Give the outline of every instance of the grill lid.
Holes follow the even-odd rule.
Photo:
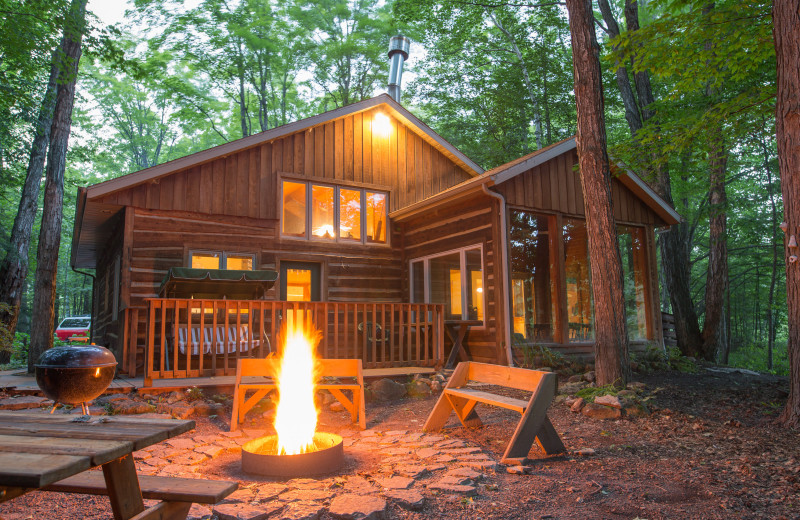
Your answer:
[[[62,346],[54,347],[44,352],[37,361],[36,368],[90,368],[112,366],[116,366],[117,362],[112,352],[104,347],[92,345],[83,345],[79,346]]]

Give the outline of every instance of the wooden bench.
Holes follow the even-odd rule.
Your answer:
[[[185,519],[193,503],[216,504],[236,490],[238,486],[236,482],[156,476],[138,475],[142,498],[159,500],[163,501],[136,516],[131,520],[157,519]],[[109,495],[103,471],[89,471],[72,476],[42,488],[47,491],[99,495]]]
[[[459,363],[430,414],[424,426],[424,431],[437,431],[442,429],[450,416],[451,410],[455,412],[464,427],[478,427],[483,425],[475,410],[475,406],[480,403],[496,406],[512,410],[521,414],[521,418],[503,456],[503,462],[527,457],[534,440],[547,455],[566,451],[565,447],[546,414],[548,408],[556,393],[557,387],[557,375],[549,372],[466,361]],[[530,399],[524,400],[500,395],[467,387],[470,381],[517,389],[531,392]]]
[[[262,359],[238,359],[230,430],[235,431],[244,420],[246,413],[257,403],[271,392],[277,389],[277,375],[280,369],[280,359],[273,357]],[[366,429],[362,359],[319,359],[319,377],[348,378],[354,379],[355,383],[317,383],[316,390],[328,390],[345,408],[351,415],[352,421],[362,429]],[[243,382],[243,378],[261,376],[270,380],[252,383]],[[343,391],[351,391],[352,400],[345,395]],[[246,399],[247,391],[256,391],[253,395]]]

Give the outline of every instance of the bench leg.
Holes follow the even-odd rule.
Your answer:
[[[536,435],[536,441],[543,452],[549,455],[565,452],[566,449],[560,437],[553,426],[548,417],[545,417],[544,422]]]
[[[481,427],[483,424],[474,409],[477,404],[477,401],[450,395],[446,395],[459,420],[464,427]]]
[[[527,457],[534,441],[540,433],[548,449],[557,447],[553,438],[558,436],[546,415],[547,410],[555,394],[555,376],[551,377],[543,377],[532,395],[527,408],[521,418],[503,456],[502,460]]]
[[[192,504],[188,502],[162,502],[137,515],[130,520],[185,520],[187,517]]]

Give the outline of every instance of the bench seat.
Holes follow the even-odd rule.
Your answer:
[[[238,486],[237,482],[158,476],[139,475],[138,479],[143,498],[174,502],[210,504],[216,504],[236,490]],[[97,495],[108,495],[103,471],[90,471],[75,475],[49,485],[42,489],[50,491]]]
[[[512,410],[523,414],[529,405],[529,402],[523,400],[478,390],[463,388],[450,388],[443,390],[446,394],[464,398]]]

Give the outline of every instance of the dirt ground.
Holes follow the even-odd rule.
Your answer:
[[[614,421],[591,419],[572,412],[563,404],[554,404],[548,414],[570,453],[546,458],[535,446],[530,454],[531,474],[519,475],[498,471],[477,497],[438,496],[427,501],[423,511],[408,511],[391,504],[386,515],[388,519],[719,519],[800,519],[800,431],[785,430],[772,423],[786,399],[788,385],[785,379],[736,373],[715,373],[702,370],[700,374],[664,373],[635,377],[646,384],[651,415]],[[28,518],[111,518],[105,498],[35,492],[0,505],[0,517],[9,520]],[[499,460],[519,415],[491,407],[478,407],[485,427],[465,430],[451,420],[446,434],[475,444]],[[436,399],[432,397],[367,405],[368,429],[419,431]],[[238,455],[230,454],[211,460],[197,471],[211,478],[248,479],[238,468]],[[349,455],[342,473],[368,475],[381,454],[363,455]],[[325,411],[320,421],[331,430],[350,428],[340,416]],[[215,432],[224,426],[218,421],[198,417],[198,432]],[[585,447],[595,450],[594,455],[580,456],[574,452]],[[256,423],[249,427],[267,427]]]

